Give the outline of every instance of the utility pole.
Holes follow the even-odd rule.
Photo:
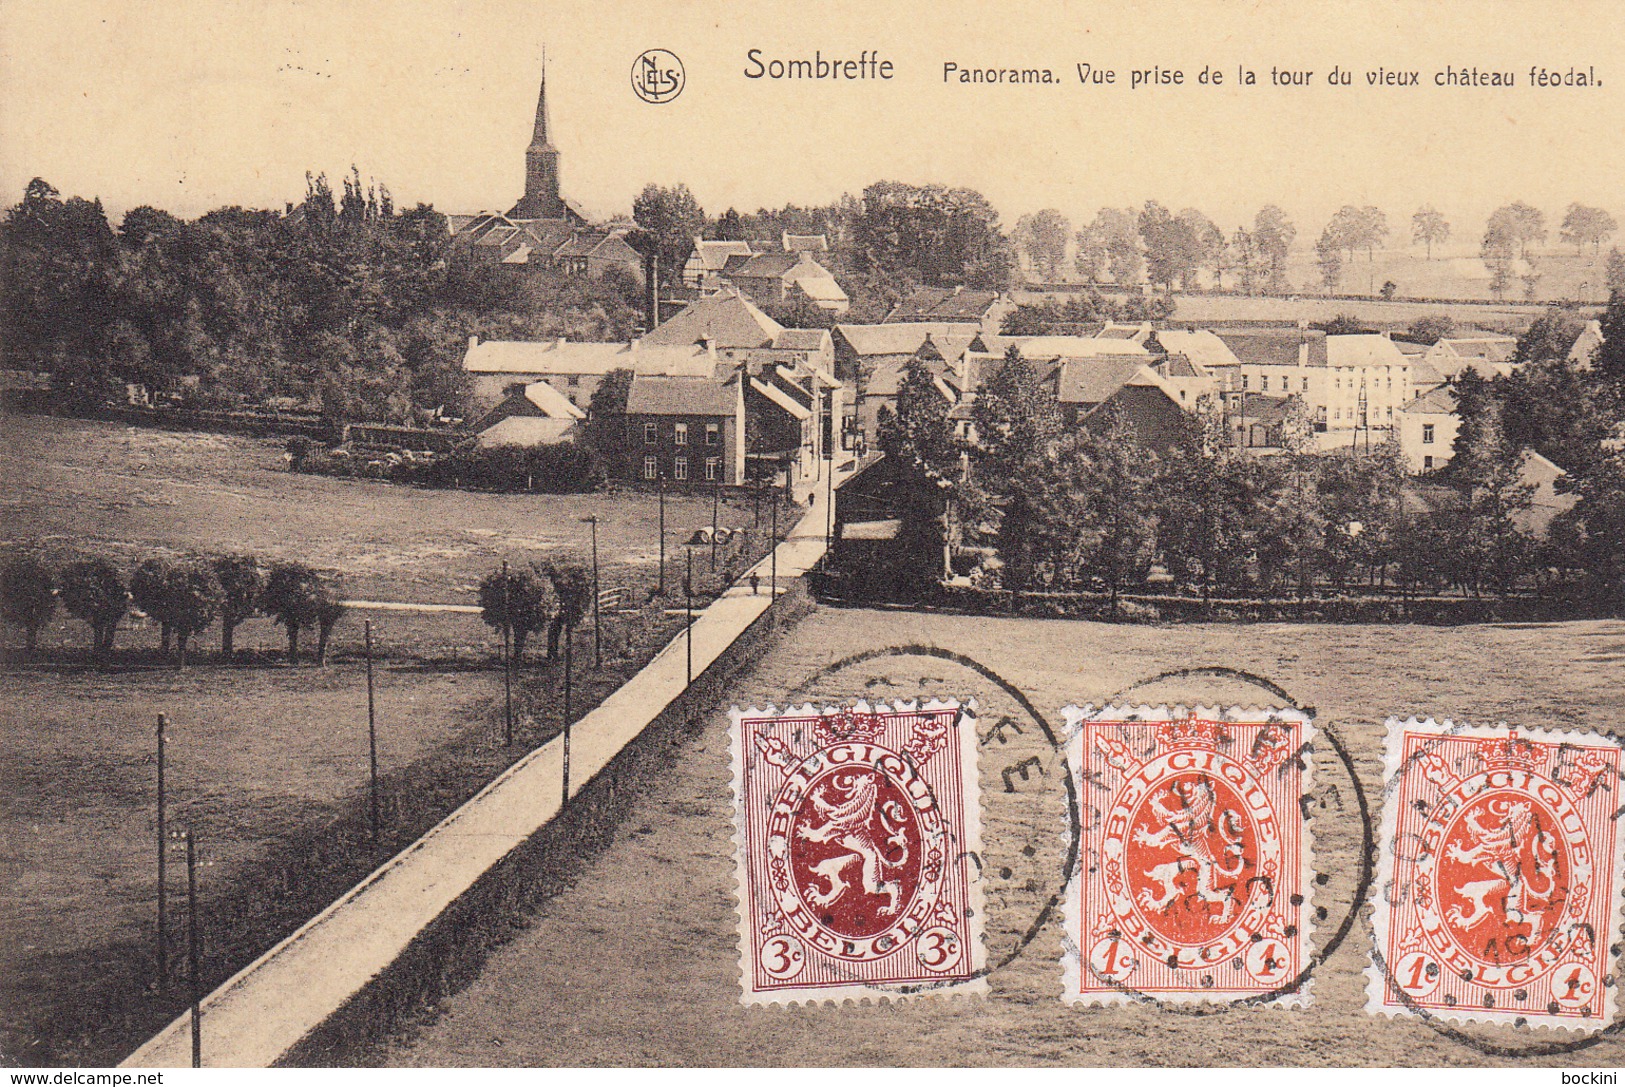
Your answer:
[[[374,843],[380,842],[381,830],[375,712],[372,627],[371,620],[366,620],[364,626],[366,671],[368,727],[370,781],[369,808],[371,837]]]
[[[778,496],[776,490],[771,512],[771,536],[770,567],[771,571],[770,586],[770,611],[776,603],[777,595],[777,557],[778,535]]]
[[[717,552],[718,542],[717,538],[719,523],[720,481],[713,479],[713,499],[710,570],[715,573],[717,562]]]
[[[602,666],[602,656],[600,598],[601,592],[599,573],[599,566],[597,532],[598,518],[595,514],[583,519],[591,525],[591,551],[593,572],[594,668],[600,670]]]
[[[691,546],[686,548],[687,568],[684,585],[685,585],[686,643],[687,679],[686,686],[691,686],[693,677],[693,647],[692,638],[693,616],[693,589],[692,585],[693,551]]]
[[[201,1050],[201,995],[200,972],[200,941],[196,876],[196,856],[195,839],[192,830],[188,828],[184,837],[186,852],[188,905],[188,972],[190,991],[191,1052],[192,1068],[202,1067]]]
[[[827,477],[826,514],[826,570],[828,566],[828,557],[832,547],[833,517],[833,487],[834,483],[833,460],[830,450],[826,449],[825,466]]]
[[[513,639],[512,630],[511,599],[508,561],[504,560],[502,566],[503,608],[502,649],[503,655],[505,710],[504,746],[511,749],[513,737],[512,681],[512,661],[511,644]]]
[[[573,624],[566,624],[565,629],[564,662],[564,699],[561,762],[562,760],[562,789],[561,808],[569,803],[569,783],[571,726],[573,715],[572,695],[573,639],[574,629]]]
[[[665,555],[666,551],[665,528],[665,476],[662,470],[658,478],[659,508],[659,569],[657,594],[663,597],[665,593]]]
[[[167,717],[161,712],[157,719],[156,757],[157,761],[157,838],[158,842],[157,875],[158,887],[157,910],[157,978],[160,991],[167,990],[168,981],[167,932],[167,855],[165,756]]]

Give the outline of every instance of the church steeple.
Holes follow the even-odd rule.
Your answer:
[[[549,140],[549,120],[546,95],[546,58],[544,49],[542,65],[542,76],[536,112],[533,137],[527,152],[557,152]]]
[[[546,90],[546,65],[544,52],[541,85],[538,98],[533,135],[525,154],[526,166],[524,195],[509,214],[518,218],[539,219],[562,219],[570,217],[561,195],[559,152],[551,142]]]

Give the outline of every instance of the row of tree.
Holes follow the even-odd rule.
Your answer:
[[[999,561],[983,568],[984,579],[1017,590],[1101,589],[1112,594],[1143,586],[1155,563],[1191,591],[1307,595],[1319,587],[1393,584],[1413,591],[1455,586],[1472,593],[1529,589],[1549,594],[1582,583],[1590,599],[1625,608],[1625,294],[1617,294],[1604,317],[1604,349],[1579,364],[1568,357],[1575,330],[1567,316],[1549,315],[1520,338],[1515,375],[1486,382],[1468,371],[1455,385],[1463,422],[1449,469],[1425,485],[1409,479],[1396,441],[1365,455],[1311,453],[1308,427],[1288,428],[1282,457],[1259,458],[1235,449],[1220,406],[1204,397],[1174,443],[1148,449],[1121,415],[1100,411],[1078,428],[1065,427],[1054,399],[1016,349],[994,371],[972,405],[973,440],[956,438],[924,364],[911,366],[899,390],[897,411],[883,416],[880,444],[900,475],[901,555],[911,556],[897,580],[928,590],[945,571],[928,556],[993,552]],[[1529,513],[1533,490],[1520,469],[1531,448],[1568,470],[1561,484],[1578,500],[1537,539]]]
[[[175,560],[158,557],[145,559],[126,578],[116,563],[101,557],[73,561],[58,569],[36,555],[18,554],[0,564],[0,617],[24,632],[28,650],[36,650],[40,631],[50,623],[59,608],[90,627],[92,653],[103,658],[112,651],[117,630],[132,605],[160,626],[161,652],[184,666],[189,642],[218,620],[221,627],[221,653],[229,661],[235,654],[234,635],[241,623],[266,615],[286,629],[289,663],[298,663],[300,631],[313,629],[317,632],[316,663],[324,665],[331,632],[346,610],[339,600],[336,581],[294,561],[266,564],[252,556],[236,555]]]

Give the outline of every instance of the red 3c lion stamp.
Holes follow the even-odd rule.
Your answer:
[[[1412,719],[1389,721],[1385,750],[1385,792],[1372,965],[1368,972],[1368,1012],[1596,1031],[1611,1022],[1615,1013],[1614,980],[1621,895],[1621,843],[1617,818],[1622,752],[1616,741],[1593,734],[1457,725]]]
[[[1103,1004],[1133,1001],[1305,1003],[1310,962],[1310,831],[1299,804],[1309,788],[1312,720],[1299,710],[1142,708],[1066,709],[1082,824],[1079,864],[1067,897],[1067,937],[1063,942],[1064,998],[1072,1003]]]
[[[980,848],[975,716],[954,700],[926,703],[777,711],[732,711],[732,738],[743,1003],[786,1003],[985,990],[978,873]]]

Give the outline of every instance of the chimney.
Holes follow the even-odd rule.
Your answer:
[[[471,350],[478,346],[480,340],[477,334],[469,335],[468,344],[469,349]]]

